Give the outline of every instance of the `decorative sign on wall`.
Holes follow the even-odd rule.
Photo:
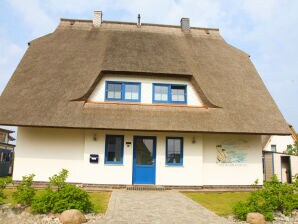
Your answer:
[[[217,163],[226,164],[235,164],[246,163],[247,156],[248,142],[249,141],[241,140],[225,140],[216,145],[216,149]]]

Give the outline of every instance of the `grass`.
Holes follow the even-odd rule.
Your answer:
[[[94,206],[94,211],[96,214],[101,213],[105,213],[108,206],[108,204],[111,194],[111,192],[107,192],[103,191],[104,192],[94,192],[88,193],[90,197],[90,199]],[[10,204],[13,206],[15,203],[12,198],[12,195],[14,191],[15,193],[15,189],[5,189],[4,191],[4,195],[7,197],[4,199],[4,203]],[[44,190],[37,190],[36,195],[40,195],[43,191]]]
[[[107,209],[110,197],[111,196],[111,192],[91,192],[93,193],[89,193],[90,199],[94,206],[94,212],[97,213],[105,213]]]
[[[212,211],[218,215],[223,216],[227,216],[232,214],[233,212],[233,207],[237,202],[246,200],[250,194],[251,193],[245,192],[232,192],[214,193],[188,192],[181,192],[185,195],[203,206]]]
[[[12,195],[15,190],[11,189],[4,189],[3,192],[5,196],[5,198],[3,200],[4,203],[10,204],[14,205],[15,203],[13,202]]]

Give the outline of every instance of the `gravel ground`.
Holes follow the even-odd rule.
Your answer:
[[[290,216],[286,216],[283,214],[279,212],[275,213],[274,216],[275,217],[274,221],[270,222],[266,222],[269,224],[298,224],[298,210],[294,210]],[[236,220],[234,216],[230,216],[227,218],[231,223],[236,224],[247,224],[247,222],[243,221]]]
[[[59,214],[36,215],[33,215],[29,213],[28,209],[24,208],[16,208],[18,209],[13,208],[13,209],[9,208],[9,205],[2,205],[0,208],[0,223],[3,224],[60,224],[59,218]],[[97,223],[101,223],[102,218],[102,214],[96,215],[92,213],[91,214],[87,214],[85,215],[88,221],[87,223],[90,224]]]
[[[11,209],[8,205],[0,205],[0,223],[3,224],[60,224],[59,218],[59,214],[35,215],[29,213],[29,209],[23,208],[15,208]],[[268,222],[266,223],[279,224],[298,224],[298,210],[294,210],[291,216],[286,216],[281,213],[275,213],[275,220],[272,222]],[[87,224],[103,223],[104,218],[102,214],[96,215],[91,213],[85,215],[88,221]],[[246,222],[237,220],[232,216],[228,216],[227,219],[227,223],[238,224],[246,224]]]

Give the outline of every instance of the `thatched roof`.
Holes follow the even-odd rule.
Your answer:
[[[268,134],[289,134],[288,126],[246,53],[239,50],[225,42],[216,29],[208,29],[192,28],[190,33],[183,33],[179,27],[144,24],[139,29],[135,24],[108,22],[103,22],[101,27],[97,28],[92,26],[92,21],[72,20],[62,19],[57,29],[52,33],[32,41],[28,49],[0,98],[0,124],[6,125],[29,126],[83,128],[134,130],[171,131]],[[89,92],[105,73],[119,73],[124,72],[138,74],[189,76],[209,108],[172,107],[157,106],[86,103],[84,96]]]

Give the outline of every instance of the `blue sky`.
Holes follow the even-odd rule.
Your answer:
[[[27,48],[27,43],[31,40],[54,31],[59,22],[59,18],[69,18],[92,19],[93,10],[103,10],[103,20],[129,21],[136,22],[138,12],[142,17],[142,22],[178,25],[181,17],[189,17],[192,26],[203,27],[214,27],[219,28],[222,35],[227,42],[243,50],[249,54],[261,77],[285,118],[298,132],[298,55],[298,31],[297,27],[298,17],[298,1],[290,0],[185,0],[97,0],[42,0],[0,0],[0,94],[4,89],[6,85]]]

